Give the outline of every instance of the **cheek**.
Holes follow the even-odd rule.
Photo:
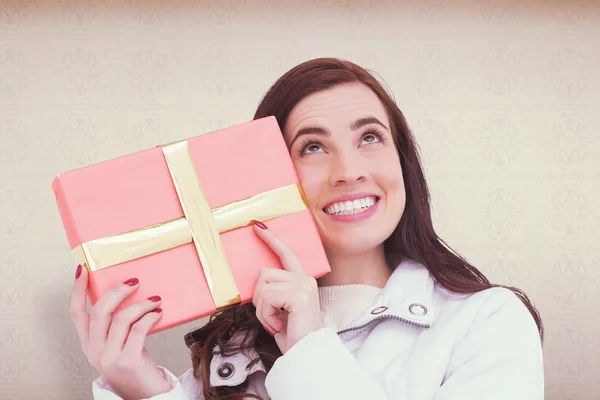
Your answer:
[[[381,161],[378,166],[378,180],[383,189],[391,194],[404,196],[404,190],[405,192],[402,170],[398,157],[394,154],[393,156],[387,156],[381,159]]]
[[[325,168],[319,168],[315,166],[299,165],[295,165],[298,176],[310,207],[313,207],[316,203],[325,186],[326,178]]]

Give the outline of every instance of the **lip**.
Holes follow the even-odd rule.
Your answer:
[[[380,196],[377,195],[372,193],[362,192],[358,192],[354,193],[351,193],[340,196],[334,199],[325,205],[322,209],[323,210],[333,204],[337,202],[346,201],[350,201],[363,198],[366,197],[376,197],[379,201],[380,197]]]
[[[381,201],[377,201],[374,205],[367,209],[359,213],[346,215],[335,215],[323,213],[335,221],[344,222],[353,222],[363,220],[368,218],[372,216],[377,210]]]
[[[372,216],[377,210],[380,204],[381,197],[377,195],[372,193],[362,192],[356,192],[343,195],[336,198],[327,204],[322,210],[324,214],[335,221],[344,222],[353,222],[363,220],[368,218]],[[374,205],[363,211],[359,213],[347,215],[334,215],[326,213],[324,209],[337,202],[346,201],[350,201],[366,197],[376,197],[377,200]]]

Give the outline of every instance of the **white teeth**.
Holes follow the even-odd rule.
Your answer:
[[[376,202],[376,196],[370,196],[351,201],[347,201],[337,202],[325,208],[324,211],[329,214],[334,215],[350,215],[359,213],[373,206]]]

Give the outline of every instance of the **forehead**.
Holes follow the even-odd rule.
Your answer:
[[[368,87],[360,83],[346,83],[307,96],[293,108],[288,118],[284,134],[288,138],[292,138],[299,129],[309,126],[321,126],[326,128],[347,127],[358,118],[375,117],[389,128],[389,123],[385,107],[375,93]]]

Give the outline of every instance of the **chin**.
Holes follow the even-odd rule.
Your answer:
[[[344,254],[358,254],[365,253],[379,249],[383,244],[386,238],[387,237],[379,237],[382,235],[369,235],[362,231],[361,234],[353,234],[323,235],[323,243],[327,253],[339,255]]]
[[[316,217],[319,232],[324,246],[328,254],[342,255],[361,254],[380,249],[384,243],[393,233],[402,214],[402,209],[396,210],[392,215],[383,208],[378,210],[375,214],[363,220],[348,222],[342,222],[331,219],[323,210],[319,210]]]

